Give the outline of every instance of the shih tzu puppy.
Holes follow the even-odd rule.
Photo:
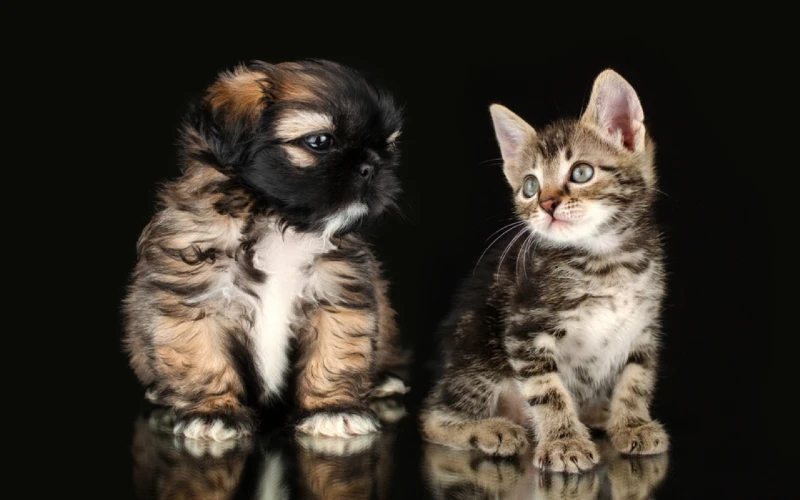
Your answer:
[[[396,175],[401,116],[390,95],[354,70],[325,60],[273,64],[257,61],[221,74],[186,118],[181,137],[182,176],[162,186],[158,210],[138,239],[138,260],[124,304],[125,344],[133,370],[146,387],[148,400],[175,410],[173,432],[190,438],[224,440],[254,432],[258,412],[273,402],[287,385],[295,388],[293,396],[299,414],[297,429],[306,434],[345,437],[373,433],[380,425],[369,405],[370,398],[405,392],[407,353],[399,346],[395,314],[387,299],[387,285],[376,258],[358,231],[392,206],[400,190]]]

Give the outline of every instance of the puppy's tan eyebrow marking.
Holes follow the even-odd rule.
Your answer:
[[[389,144],[394,143],[401,134],[401,130],[397,130],[388,137],[387,142]]]
[[[327,114],[318,112],[304,110],[287,112],[284,116],[277,120],[275,128],[277,136],[283,140],[290,140],[298,138],[313,132],[330,131],[334,130],[333,118]]]
[[[316,164],[316,158],[314,154],[304,149],[303,147],[292,144],[285,144],[281,146],[287,154],[288,158],[295,167],[309,167]]]

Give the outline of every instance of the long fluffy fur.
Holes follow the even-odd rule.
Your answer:
[[[336,427],[343,437],[376,430],[379,424],[366,402],[375,384],[403,376],[408,354],[401,349],[381,267],[357,230],[391,206],[400,189],[394,173],[399,158],[394,140],[402,120],[389,95],[351,69],[324,60],[274,64],[257,62],[222,73],[187,117],[182,133],[183,174],[160,190],[158,211],[142,233],[138,243],[139,258],[124,305],[125,343],[134,372],[146,387],[149,400],[173,409],[178,417],[172,431],[192,437],[221,440],[253,432],[258,410],[278,397],[290,376],[296,377],[298,413],[320,420],[319,414],[342,421],[353,415],[366,420],[369,425]],[[327,133],[334,145],[322,152],[308,146],[305,137]],[[291,368],[290,350],[295,342],[299,346],[298,364]],[[333,426],[302,426],[298,428],[318,433]]]
[[[642,124],[643,114],[634,90],[618,75],[608,70],[599,76],[583,120],[562,120],[538,132],[504,107],[491,107],[504,162],[504,171],[513,190],[518,222],[510,227],[500,243],[481,260],[473,277],[466,281],[455,302],[453,311],[442,327],[442,371],[421,415],[423,434],[427,440],[462,449],[476,449],[492,455],[518,455],[527,448],[530,433],[537,439],[533,463],[547,470],[575,472],[592,468],[599,458],[585,423],[607,430],[616,449],[629,454],[656,454],[667,449],[668,437],[659,423],[650,418],[649,405],[653,394],[659,338],[660,304],[664,289],[663,251],[650,208],[655,197],[654,147]],[[571,182],[572,167],[587,163],[594,165],[594,177],[585,183]],[[524,195],[525,184],[535,174],[540,185],[536,194]]]

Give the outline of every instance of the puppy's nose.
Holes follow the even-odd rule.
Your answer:
[[[540,200],[540,205],[546,212],[552,216],[554,212],[558,206],[561,202],[560,198],[553,196],[551,196]]]
[[[373,173],[374,169],[371,165],[365,164],[360,167],[360,174],[362,178],[367,179],[371,178],[371,177]]]

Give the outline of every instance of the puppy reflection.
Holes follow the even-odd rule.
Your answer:
[[[297,448],[297,464],[301,481],[301,498],[330,499],[379,499],[390,498],[391,492],[392,453],[395,439],[394,425],[407,413],[399,399],[383,398],[372,402],[371,406],[381,420],[383,431],[379,434],[366,435],[348,439],[320,437],[298,434],[296,438]]]
[[[134,438],[132,447],[134,488],[139,499],[226,499],[233,498],[240,482],[247,457],[252,448],[252,442],[248,440],[222,442],[193,440],[175,437],[159,430],[170,417],[163,413],[156,412],[147,417],[140,417],[135,423]]]
[[[650,497],[666,476],[668,461],[667,454],[648,456],[624,456],[617,452],[606,439],[595,441],[602,456],[601,464],[596,468],[583,474],[564,474],[544,472],[532,466],[532,458],[529,453],[516,459],[498,459],[478,453],[454,450],[443,446],[426,443],[424,451],[424,473],[429,490],[434,498],[463,500],[472,499],[568,499],[583,500],[595,499],[644,500]]]
[[[132,450],[134,466],[133,477],[137,497],[143,499],[211,499],[254,498],[266,500],[287,500],[291,498],[344,499],[376,499],[389,498],[391,493],[392,454],[395,437],[395,425],[407,412],[399,399],[385,398],[373,401],[371,406],[381,421],[384,432],[347,439],[318,437],[301,434],[294,436],[277,429],[268,436],[254,436],[250,439],[220,441],[187,439],[173,435],[174,413],[159,409],[136,420]]]

